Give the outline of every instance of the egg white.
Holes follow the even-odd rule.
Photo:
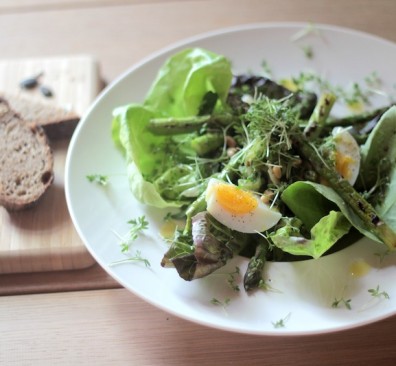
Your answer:
[[[353,136],[345,128],[335,127],[332,132],[333,140],[335,144],[335,149],[338,154],[341,158],[349,160],[349,162],[347,165],[347,171],[338,171],[351,185],[354,185],[356,181],[359,174],[360,168],[360,162],[361,158],[360,153],[360,148]]]
[[[248,194],[256,200],[257,204],[250,212],[244,213],[234,213],[229,211],[221,205],[218,199],[218,188],[222,185],[229,185],[231,184],[212,178],[209,181],[206,192],[207,211],[219,222],[233,230],[245,233],[249,233],[262,232],[276,225],[282,216],[281,214],[268,206],[256,195],[250,192]]]

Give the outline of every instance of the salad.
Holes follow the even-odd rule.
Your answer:
[[[135,197],[145,204],[161,208],[177,208],[175,215],[184,216],[185,224],[176,228],[161,262],[162,266],[175,268],[182,279],[189,281],[206,276],[223,266],[237,254],[249,258],[249,264],[244,275],[244,287],[247,291],[257,288],[262,284],[263,269],[267,261],[287,261],[321,257],[350,245],[362,236],[384,244],[390,251],[396,247],[396,150],[396,107],[389,106],[341,118],[334,118],[331,113],[337,97],[330,88],[319,94],[302,89],[286,87],[260,75],[233,75],[230,61],[226,57],[201,48],[190,48],[181,51],[169,58],[159,71],[143,103],[134,103],[116,108],[112,125],[112,138],[125,157],[130,188]]]

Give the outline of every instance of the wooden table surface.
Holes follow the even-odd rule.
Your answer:
[[[396,316],[371,325],[338,333],[298,337],[262,337],[237,334],[204,327],[178,318],[154,307],[119,286],[97,266],[79,271],[9,274],[0,277],[0,330],[0,365],[295,365],[396,365]],[[148,0],[79,0],[1,0],[0,5],[0,58],[16,58],[79,54],[95,55],[100,64],[101,75],[109,82],[130,66],[151,53],[178,40],[217,28],[254,22],[283,21],[298,21],[333,24],[369,32],[396,42],[396,0],[194,0]]]

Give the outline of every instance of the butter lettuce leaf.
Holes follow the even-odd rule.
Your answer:
[[[333,202],[338,199],[338,195],[331,188],[307,181],[298,181],[288,186],[282,194],[281,198],[295,215],[297,217],[302,221],[307,230],[311,230],[312,228],[322,217],[327,215],[332,209],[336,209],[337,205]]]
[[[341,239],[345,235],[350,231],[351,224],[344,213],[341,208],[345,211],[346,207],[345,203],[333,189],[320,184],[307,181],[298,181],[288,186],[282,194],[281,199],[293,213],[296,217],[283,219],[283,226],[276,230],[270,237],[275,246],[290,254],[302,256],[310,256],[314,258],[319,258]]]
[[[166,138],[162,136],[156,136],[149,132],[146,127],[150,119],[155,117],[156,113],[148,107],[136,104],[131,104],[116,109],[113,113],[112,133],[113,139],[118,147],[122,149],[126,158],[127,162],[133,161],[143,176],[149,176],[154,174],[156,167],[164,158],[164,154],[152,147],[162,145],[166,143]]]
[[[208,92],[216,93],[217,97],[217,103],[215,109],[220,111],[224,107],[232,79],[231,64],[225,57],[200,48],[193,48],[184,50],[169,58],[159,71],[143,103],[139,104],[134,103],[116,108],[113,112],[112,129],[112,138],[115,144],[125,156],[128,167],[127,172],[131,189],[136,198],[143,203],[158,207],[181,206],[192,199],[184,196],[183,192],[196,185],[200,172],[191,169],[191,158],[195,157],[196,153],[191,147],[191,140],[196,134],[166,136],[154,135],[147,127],[150,119],[169,117],[187,117],[197,114],[203,99]],[[169,194],[173,189],[176,194]],[[174,174],[176,166],[178,174]]]
[[[181,206],[181,203],[177,201],[173,202],[169,202],[162,198],[155,185],[148,181],[144,180],[139,170],[132,160],[127,167],[127,174],[128,176],[130,189],[133,195],[141,202],[143,202],[148,205],[154,206],[159,208],[172,207],[177,207]]]
[[[144,106],[149,106],[167,116],[180,117],[197,115],[204,96],[210,91],[216,93],[221,104],[225,103],[232,80],[232,74],[230,62],[224,56],[199,48],[190,48],[182,51],[176,54],[166,61],[160,70],[151,88],[148,93],[144,102]]]
[[[332,247],[342,237],[349,232],[351,225],[342,213],[338,211],[331,211],[328,215],[322,217],[310,230],[310,238],[305,238],[300,231],[299,225],[295,225],[298,220],[291,220],[282,227],[270,235],[270,239],[277,247],[290,254],[301,256],[310,256],[316,259],[320,257]]]
[[[360,218],[331,187],[324,186],[324,185],[308,181],[298,181],[288,186],[282,194],[282,199],[295,215],[302,220],[309,230],[312,226],[312,224],[318,221],[321,213],[323,215],[328,213],[327,209],[332,207],[342,212],[342,213],[355,228],[363,235],[377,242],[381,242],[378,238],[367,229],[364,223]]]

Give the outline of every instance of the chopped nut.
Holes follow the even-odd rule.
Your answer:
[[[237,145],[237,144],[234,138],[228,135],[226,137],[226,146],[229,147],[236,147]]]
[[[266,204],[270,203],[270,202],[274,196],[275,195],[273,191],[269,190],[266,190],[260,198],[262,202]]]
[[[268,174],[270,179],[272,183],[276,184],[276,185],[280,183],[280,179],[282,176],[282,167],[277,165],[272,165],[274,166],[269,166],[268,170]]]
[[[229,147],[226,151],[228,157],[232,157],[238,150],[238,148],[234,147]]]

